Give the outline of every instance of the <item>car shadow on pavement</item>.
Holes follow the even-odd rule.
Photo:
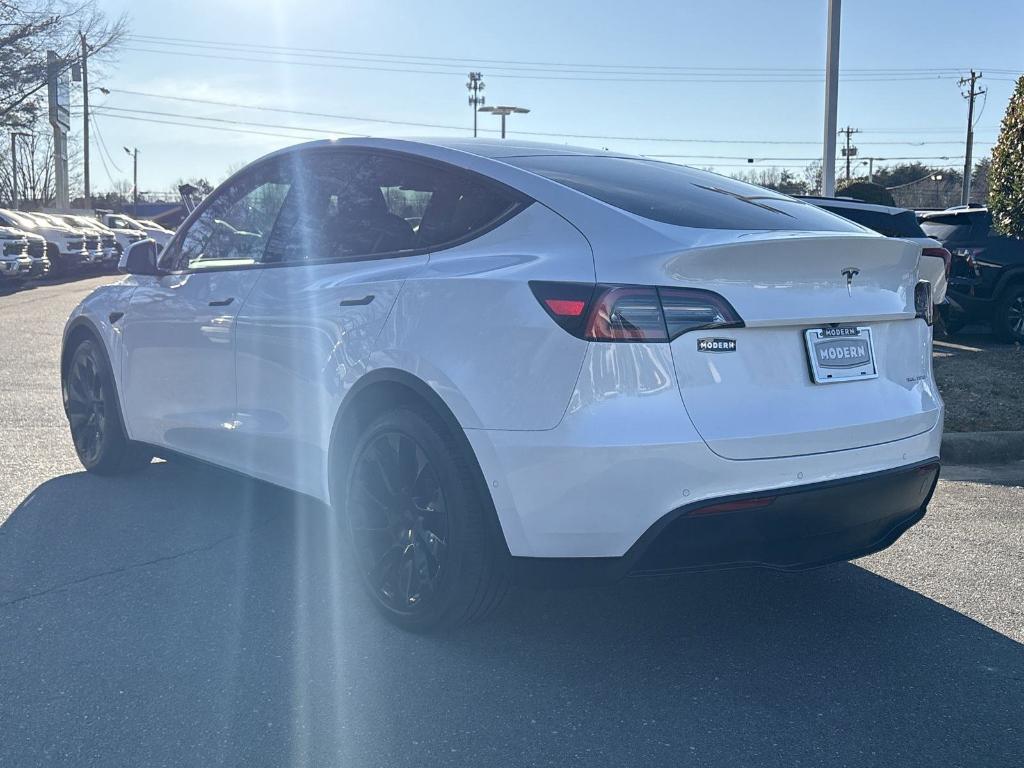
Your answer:
[[[516,591],[495,618],[444,637],[409,635],[385,623],[362,596],[345,564],[332,515],[315,501],[209,468],[172,461],[127,478],[97,478],[80,472],[47,481],[26,498],[0,529],[0,763],[8,765],[563,765],[573,762],[591,765],[1011,765],[1024,753],[1024,646],[932,600],[849,563],[800,574],[736,571],[627,582],[605,589]]]

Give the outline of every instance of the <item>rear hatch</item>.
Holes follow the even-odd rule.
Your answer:
[[[940,400],[931,379],[930,332],[924,321],[915,318],[913,290],[921,248],[901,240],[848,235],[804,233],[767,233],[730,236],[714,246],[693,248],[664,258],[660,272],[670,278],[667,284],[703,288],[720,293],[736,309],[746,327],[684,333],[672,342],[673,359],[683,403],[698,432],[714,452],[728,459],[758,459],[812,454],[869,446],[906,438],[933,429],[940,417]],[[818,382],[810,359],[819,355]]]

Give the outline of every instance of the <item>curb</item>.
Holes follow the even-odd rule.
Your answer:
[[[940,454],[941,461],[952,464],[973,464],[1006,463],[1024,459],[1024,431],[995,431],[991,432],[946,432],[943,437]]]

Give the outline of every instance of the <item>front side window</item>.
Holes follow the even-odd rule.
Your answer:
[[[266,261],[292,262],[331,259],[349,260],[436,250],[476,235],[513,214],[528,202],[521,196],[462,170],[391,153],[318,150],[293,155],[282,162],[293,181],[275,228]]]
[[[214,192],[198,217],[188,227],[174,252],[163,254],[162,264],[173,269],[187,269],[194,270],[255,265],[265,261],[275,224],[290,188],[279,164],[271,163],[244,174]]]
[[[592,155],[546,155],[536,156],[504,157],[502,161],[535,173],[620,209],[648,219],[674,225],[697,228],[741,230],[796,230],[862,232],[860,228],[817,207],[775,192],[729,178],[675,164],[638,158]]]

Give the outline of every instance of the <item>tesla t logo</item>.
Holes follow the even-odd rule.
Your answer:
[[[847,267],[842,270],[841,274],[846,277],[848,293],[852,298],[852,288],[853,280],[861,271],[855,267]]]

